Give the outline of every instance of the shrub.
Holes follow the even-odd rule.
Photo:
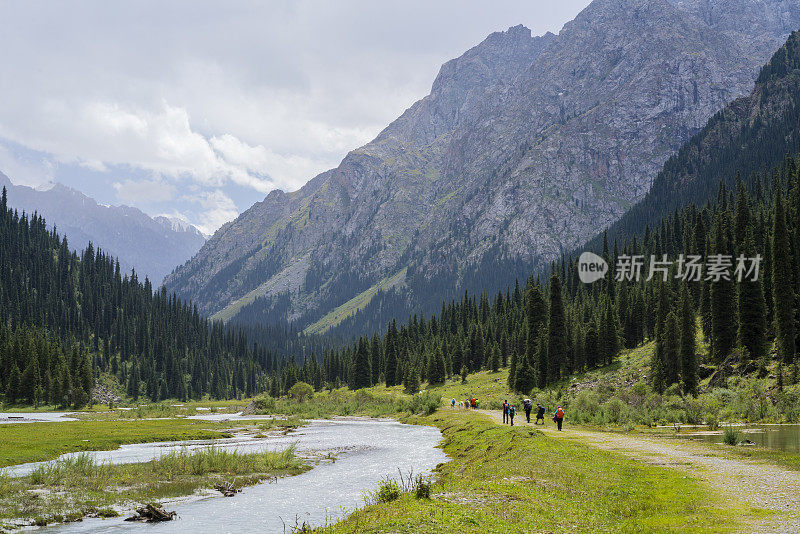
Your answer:
[[[734,446],[738,445],[742,440],[742,436],[741,432],[737,429],[736,429],[731,426],[729,426],[724,429],[723,434],[723,443]]]
[[[408,406],[408,411],[416,414],[420,413],[426,415],[432,414],[438,409],[441,404],[441,396],[428,391],[421,393],[413,396]]]
[[[430,477],[418,475],[415,480],[414,487],[414,493],[416,498],[421,499],[430,499],[432,486],[433,485]]]
[[[276,399],[265,393],[255,398],[253,402],[255,405],[258,411],[270,412],[274,411],[276,407]]]
[[[387,503],[399,499],[402,493],[402,487],[398,482],[388,476],[386,479],[382,481],[378,489],[370,495],[371,499],[367,499],[369,504]]]
[[[296,400],[300,403],[304,402],[305,400],[313,398],[314,392],[314,388],[310,384],[301,381],[296,383],[289,389],[288,394],[290,397]]]

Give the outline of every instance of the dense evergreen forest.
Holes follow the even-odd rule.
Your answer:
[[[221,398],[253,394],[268,387],[267,374],[279,365],[276,351],[249,344],[243,332],[211,323],[198,315],[197,310],[162,291],[154,292],[149,280],[140,281],[134,273],[122,275],[118,263],[90,245],[79,258],[55,229],[49,231],[42,217],[21,215],[8,207],[4,188],[0,206],[0,388],[8,402],[45,403],[83,405],[89,400],[95,379],[103,372],[116,377],[132,398],[196,398],[206,394]]]

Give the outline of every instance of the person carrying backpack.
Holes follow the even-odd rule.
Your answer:
[[[539,424],[538,423],[540,419],[543,426],[544,424],[544,419],[545,409],[541,404],[537,403],[537,409],[536,420],[535,424]]]
[[[503,417],[503,422],[504,424],[508,422],[509,412],[509,404],[507,400],[504,400],[503,405],[502,403]]]
[[[509,406],[509,418],[510,426],[514,425],[515,408],[513,405]]]
[[[532,403],[530,399],[524,399],[524,409],[527,423],[530,423],[530,416],[532,409]]]
[[[562,425],[564,416],[564,412],[561,406],[558,406],[553,419],[556,423],[559,431],[563,430],[562,429]]]

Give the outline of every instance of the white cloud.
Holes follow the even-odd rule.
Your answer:
[[[160,202],[173,200],[176,190],[176,186],[157,180],[125,180],[122,182],[116,182],[112,185],[116,191],[117,199],[122,202],[134,205],[143,201],[154,202],[152,201]]]
[[[143,175],[182,191],[194,188],[214,198],[218,191],[244,209],[273,187],[294,190],[318,173],[336,165],[347,152],[367,142],[428,90],[440,65],[481,41],[488,33],[521,23],[529,25],[535,34],[557,29],[590,0],[571,0],[543,5],[539,2],[461,0],[376,2],[369,0],[285,0],[226,3],[198,0],[111,2],[52,3],[41,0],[0,2],[0,64],[0,139],[46,155],[45,160],[59,165],[51,176],[106,203],[123,198],[128,202],[145,202],[146,191],[135,189]],[[16,151],[0,154],[0,164],[19,180],[33,180],[47,169],[38,162],[15,162]],[[195,221],[206,212],[189,212],[189,206],[157,206],[157,212],[179,209]],[[235,215],[236,207],[215,208],[216,217]]]
[[[202,207],[201,224],[195,223],[194,225],[205,234],[210,235],[214,233],[220,226],[233,219],[239,214],[234,201],[218,189],[211,191],[205,191],[195,196],[190,196],[185,199],[198,204]]]

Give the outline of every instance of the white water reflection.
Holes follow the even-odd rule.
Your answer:
[[[0,424],[22,423],[45,422],[58,422],[75,421],[78,420],[70,416],[75,413],[67,412],[27,412],[5,413],[0,412]]]

